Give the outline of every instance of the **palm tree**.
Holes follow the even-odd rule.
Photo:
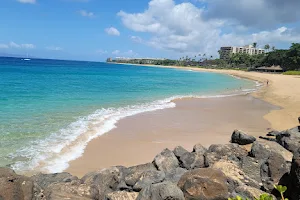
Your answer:
[[[268,45],[267,43],[264,47],[265,50],[268,51],[269,51],[270,47],[269,43]]]
[[[276,50],[275,46],[272,46],[272,51],[275,51]]]
[[[254,42],[253,45],[254,48],[258,47],[257,46],[257,42]]]

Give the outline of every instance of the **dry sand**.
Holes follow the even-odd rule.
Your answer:
[[[241,129],[255,136],[261,135],[262,132],[266,132],[271,126],[267,121],[263,119],[263,116],[272,110],[279,108],[249,95],[243,95],[243,96],[203,99],[187,99],[175,101],[177,107],[140,114],[120,120],[117,124],[117,128],[102,136],[90,142],[85,150],[83,156],[70,163],[70,167],[67,171],[76,175],[81,176],[88,172],[117,165],[129,166],[149,162],[164,148],[168,148],[172,149],[176,146],[181,145],[190,151],[197,142],[208,147],[211,144],[224,144],[229,142],[231,133],[235,129]]]
[[[264,87],[256,93],[249,95],[221,98],[199,99],[191,99],[175,100],[176,107],[174,108],[145,113],[126,118],[120,121],[116,124],[117,128],[94,140],[89,143],[82,157],[70,162],[70,166],[66,171],[78,176],[81,176],[88,172],[116,165],[130,166],[143,163],[150,162],[158,152],[165,148],[173,149],[175,146],[180,145],[190,150],[194,144],[199,143],[208,146],[211,144],[221,144],[228,143],[233,129],[241,129],[252,135],[257,136],[264,134],[270,129],[283,130],[297,125],[297,119],[300,114],[300,76],[288,76],[277,74],[268,74],[253,72],[248,72],[229,70],[210,70],[198,68],[183,68],[185,69],[223,73],[260,81],[264,83],[269,79],[269,85]],[[184,69],[181,67],[171,67],[177,68]]]

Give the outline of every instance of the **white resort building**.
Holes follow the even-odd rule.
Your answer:
[[[230,55],[230,54],[241,53],[245,53],[251,55],[264,54],[266,50],[258,48],[254,48],[253,45],[246,45],[248,46],[238,47],[221,47],[219,52],[220,54],[220,59],[225,59],[223,60],[229,59]]]

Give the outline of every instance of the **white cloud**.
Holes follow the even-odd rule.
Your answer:
[[[117,55],[121,52],[118,50],[116,50],[112,52],[112,54]]]
[[[98,54],[104,54],[109,53],[105,50],[100,49],[95,52]]]
[[[50,46],[46,47],[47,50],[56,51],[62,51],[63,49],[63,48],[55,46]]]
[[[14,42],[10,42],[7,46],[11,48],[18,48],[29,49],[33,49],[37,47],[33,44],[18,44]]]
[[[21,47],[27,49],[34,49],[35,47],[35,45],[31,44],[21,44]]]
[[[109,27],[111,28],[106,28],[105,31],[108,35],[119,36],[120,36],[120,32],[115,28],[113,27]]]
[[[13,42],[10,42],[9,46],[10,44],[10,47],[15,48],[20,48],[21,46]]]
[[[269,30],[255,30],[248,26],[241,24],[237,27],[235,21],[231,21],[226,18],[207,18],[207,10],[210,7],[198,7],[188,2],[176,4],[174,0],[151,0],[148,5],[148,9],[140,13],[129,13],[121,11],[117,14],[121,19],[123,24],[129,29],[138,32],[150,33],[151,38],[146,40],[137,36],[130,36],[131,40],[160,49],[169,50],[185,54],[204,53],[216,55],[219,48],[223,45],[244,45],[255,42],[263,44],[269,43],[274,44],[274,43],[299,41],[300,34],[295,31],[295,29],[283,27]],[[248,2],[249,6],[255,7],[256,4]],[[223,1],[221,0],[212,0],[208,2]],[[262,1],[271,1],[269,0],[259,0]],[[258,4],[258,0],[254,1]],[[240,0],[244,2],[247,0]]]
[[[90,12],[85,10],[81,10],[79,11],[78,11],[81,16],[91,18],[95,17],[95,14],[92,12]]]
[[[35,4],[36,2],[36,0],[17,0],[18,2],[23,3]]]
[[[0,49],[6,49],[10,47],[6,44],[0,44]]]
[[[137,36],[131,36],[130,39],[135,42],[138,43],[143,43],[143,39],[141,37]]]

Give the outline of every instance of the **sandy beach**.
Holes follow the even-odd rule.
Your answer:
[[[148,162],[158,153],[165,148],[173,149],[175,146],[180,145],[191,151],[194,144],[200,143],[208,147],[211,144],[221,144],[228,143],[231,134],[234,129],[240,129],[254,136],[260,136],[272,129],[279,130],[283,130],[297,125],[297,118],[300,114],[300,77],[294,76],[288,76],[277,74],[269,74],[229,70],[218,70],[194,68],[171,67],[173,68],[204,71],[223,73],[259,81],[265,83],[264,87],[258,91],[250,95],[243,95],[231,97],[202,99],[184,99],[175,101],[176,107],[174,108],[139,114],[119,121],[116,128],[102,136],[91,141],[86,148],[82,157],[70,162],[70,166],[66,171],[76,175],[81,176],[88,172],[116,165],[130,166]],[[269,80],[269,85],[265,84]]]

